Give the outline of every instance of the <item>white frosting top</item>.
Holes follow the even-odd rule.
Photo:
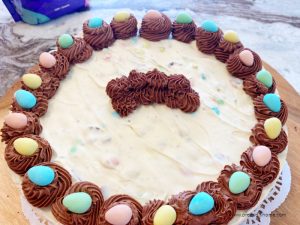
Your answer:
[[[76,180],[89,181],[101,186],[105,197],[115,194],[127,194],[139,200],[142,204],[152,199],[165,199],[184,190],[195,189],[201,182],[211,180],[216,181],[224,165],[234,163],[238,164],[242,153],[251,145],[249,138],[252,127],[257,123],[251,98],[242,91],[242,81],[233,77],[228,73],[224,64],[216,60],[213,56],[202,54],[197,48],[194,42],[187,44],[172,40],[165,40],[158,42],[152,42],[139,38],[133,38],[129,40],[118,40],[109,48],[99,52],[94,51],[91,59],[84,63],[74,65],[55,96],[50,102],[48,112],[41,120],[44,129],[41,136],[48,140],[55,151],[53,160],[68,170]],[[155,104],[148,106],[141,106],[127,117],[121,119],[113,109],[110,100],[105,91],[106,85],[112,79],[128,74],[134,69],[142,72],[146,72],[155,68],[169,75],[174,74],[183,74],[190,80],[192,88],[199,93],[201,104],[199,109],[194,113],[185,113],[177,109],[171,109],[164,105]]]

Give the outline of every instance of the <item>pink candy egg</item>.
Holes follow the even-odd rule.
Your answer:
[[[132,217],[132,212],[131,208],[127,205],[123,204],[119,204],[109,209],[105,214],[105,220],[111,224],[114,225],[124,225],[128,224]]]
[[[155,10],[150,10],[145,14],[144,19],[158,19],[162,17],[162,15],[159,11]]]
[[[244,50],[239,53],[239,57],[243,64],[247,66],[252,66],[254,62],[254,57],[251,51],[247,50]]]
[[[263,166],[267,165],[270,161],[272,156],[271,154],[271,150],[268,147],[264,146],[256,146],[253,150],[252,155],[254,162],[259,166]]]
[[[12,128],[16,129],[20,129],[25,127],[27,124],[27,116],[25,114],[21,113],[11,113],[6,116],[4,121],[6,125],[7,125]]]
[[[42,66],[46,68],[50,68],[54,66],[56,64],[56,60],[54,56],[51,54],[47,52],[42,52],[44,53],[41,53],[39,57],[39,61]]]

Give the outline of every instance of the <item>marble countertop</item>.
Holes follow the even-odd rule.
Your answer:
[[[3,96],[6,91],[25,71],[28,68],[36,63],[40,52],[49,50],[54,47],[56,37],[63,33],[81,33],[81,25],[83,21],[93,16],[100,16],[109,22],[115,13],[121,9],[127,9],[133,12],[140,21],[147,9],[157,9],[163,11],[173,20],[179,11],[185,10],[190,12],[198,25],[205,19],[212,19],[216,21],[224,31],[229,29],[237,31],[244,45],[259,53],[262,58],[271,65],[285,77],[296,90],[300,94],[300,0],[294,0],[270,1],[264,0],[234,0],[230,1],[222,0],[205,0],[201,1],[191,0],[182,1],[178,0],[166,1],[155,0],[150,2],[143,0],[136,1],[132,0],[116,1],[118,0],[91,0],[91,10],[83,12],[68,15],[43,25],[33,26],[22,23],[14,23],[8,12],[1,1],[0,4],[0,75],[0,96]]]

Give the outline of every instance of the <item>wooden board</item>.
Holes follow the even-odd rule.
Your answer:
[[[279,91],[282,98],[287,103],[289,111],[289,115],[287,124],[289,129],[289,150],[287,159],[292,171],[292,185],[291,190],[287,199],[284,203],[275,213],[271,220],[273,225],[295,225],[300,223],[300,203],[299,199],[300,195],[300,130],[300,97],[287,81],[272,68],[269,65],[265,64],[266,69],[270,71],[276,79]],[[0,194],[0,225],[28,225],[27,221],[24,217],[20,204],[19,195],[17,188],[10,178],[9,170],[4,159],[4,144],[0,142]],[[17,82],[7,93],[4,97],[0,99],[0,121],[1,127],[3,122],[3,118],[8,112],[11,101],[14,91],[18,88],[19,84]]]

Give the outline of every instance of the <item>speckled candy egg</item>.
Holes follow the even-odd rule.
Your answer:
[[[14,148],[20,155],[29,156],[33,155],[36,151],[38,148],[38,143],[34,139],[23,137],[25,138],[17,138],[13,143]]]
[[[34,90],[40,87],[42,83],[42,81],[41,77],[35,74],[25,74],[22,76],[22,80],[25,85],[29,88]]]
[[[92,200],[91,196],[87,193],[83,192],[74,192],[76,193],[72,193],[64,197],[62,202],[65,207],[71,212],[79,214],[82,214],[88,211],[90,208],[92,204]]]
[[[270,72],[264,69],[260,70],[256,75],[256,79],[262,83],[268,88],[270,88],[272,86],[273,82],[273,78]]]
[[[105,214],[105,220],[111,224],[114,225],[124,225],[128,224],[132,217],[132,211],[130,207],[128,205],[124,204],[119,204],[109,209]]]
[[[103,23],[103,20],[102,19],[98,17],[95,17],[88,20],[88,26],[91,28],[97,28],[102,27]]]
[[[162,17],[162,15],[159,11],[155,10],[150,10],[145,14],[144,19],[158,19]]]
[[[189,212],[194,215],[202,215],[212,210],[214,206],[214,201],[213,197],[209,194],[205,192],[199,192],[193,197],[189,204]]]
[[[117,22],[123,22],[127,21],[130,17],[130,13],[126,11],[119,11],[121,12],[117,12],[114,17],[114,20]]]
[[[34,166],[29,169],[27,173],[29,180],[33,183],[39,186],[47,186],[53,182],[55,175],[54,171],[51,167],[39,165],[38,166]]]
[[[229,189],[231,193],[235,194],[239,194],[245,191],[249,187],[250,183],[250,176],[246,173],[241,171],[237,171],[232,174],[229,180]]]
[[[33,108],[36,104],[36,97],[30,92],[23,90],[19,89],[21,90],[16,91],[15,94],[15,98],[19,106],[20,106],[25,109],[29,109]]]
[[[175,209],[171,206],[169,205],[163,205],[157,210],[154,216],[153,225],[172,225],[176,220],[176,213]]]
[[[216,32],[218,31],[218,27],[214,21],[210,20],[206,20],[202,23],[201,28],[208,32]]]
[[[252,154],[253,160],[258,166],[263,166],[267,165],[270,161],[272,156],[271,154],[271,150],[268,147],[264,146],[256,146],[253,150]]]
[[[282,125],[281,121],[277,118],[275,117],[271,117],[273,118],[268,118],[264,123],[264,129],[267,135],[270,139],[276,139],[280,134],[282,129]]]
[[[69,34],[64,34],[60,36],[59,35],[58,42],[59,46],[62,48],[68,48],[73,45],[74,41],[72,36]]]
[[[281,107],[281,103],[280,98],[277,94],[270,93],[266,94],[263,98],[263,101],[266,106],[273,112],[280,112]]]
[[[19,129],[24,128],[27,124],[28,120],[26,115],[22,113],[11,113],[7,115],[4,120],[6,125],[10,127],[15,129]]]
[[[193,20],[191,16],[187,13],[185,12],[181,12],[181,13],[177,15],[176,20],[177,23],[182,24],[189,24],[193,22]]]
[[[251,51],[246,49],[246,50],[241,51],[239,54],[239,58],[244,65],[249,67],[253,65],[254,61],[254,57]]]
[[[56,58],[51,54],[47,52],[44,52],[40,54],[39,58],[39,62],[41,65],[42,66],[46,68],[53,68],[51,67],[55,66],[56,62]]]
[[[228,30],[224,32],[223,38],[227,41],[231,43],[238,43],[240,40],[238,34],[234,31],[232,30]]]

